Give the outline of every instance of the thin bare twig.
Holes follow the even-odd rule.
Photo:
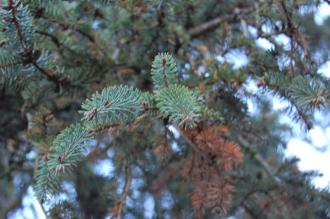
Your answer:
[[[37,30],[36,33],[37,33],[44,36],[49,37],[54,44],[60,49],[63,48],[67,50],[73,54],[77,56],[81,56],[82,55],[78,53],[66,45],[60,42],[60,41],[55,35],[51,35],[53,34],[40,30]]]
[[[258,163],[262,166],[265,171],[276,185],[280,186],[280,182],[278,178],[275,175],[275,173],[270,166],[266,160],[250,146],[250,145],[243,137],[239,136],[238,138],[238,142],[240,146],[247,150]]]
[[[254,11],[255,10],[255,6],[253,5],[254,6],[242,9],[235,9],[233,13],[228,14],[221,16],[215,18],[199,25],[188,30],[188,34],[189,33],[191,37],[195,37],[211,30],[217,27],[221,24],[228,21],[233,20],[237,18],[241,17],[246,14],[248,14]]]
[[[116,206],[111,210],[110,214],[111,212],[115,218],[116,216],[116,219],[121,219],[122,217],[122,212],[125,205],[126,199],[128,195],[129,191],[131,187],[132,179],[132,175],[131,170],[129,166],[126,166],[125,169],[126,178],[125,182],[124,189],[118,201],[117,199]]]

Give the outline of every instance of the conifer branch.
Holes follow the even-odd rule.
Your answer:
[[[306,126],[309,131],[313,126],[310,116],[316,109],[320,109],[328,104],[330,98],[330,94],[325,85],[322,81],[311,78],[306,78],[300,75],[296,76],[289,77],[283,72],[279,72],[266,75],[266,81],[267,85],[274,93],[287,100],[291,103],[291,107],[295,109],[294,119],[302,120]]]
[[[26,64],[31,64],[42,74],[50,81],[51,81],[57,84],[58,86],[63,83],[63,81],[58,79],[54,74],[52,74],[47,70],[43,68],[38,64],[36,59],[38,58],[36,52],[33,51],[32,45],[27,45],[27,41],[24,35],[18,18],[17,17],[17,10],[16,8],[21,4],[20,0],[15,6],[14,4],[14,0],[9,0],[7,10],[11,11],[12,17],[12,21],[14,24],[20,44],[22,51],[20,54],[24,59],[23,63]]]
[[[89,153],[86,157],[87,162],[92,163],[96,161],[101,156],[105,154],[106,154],[106,153],[113,145],[109,143],[110,144],[108,144],[104,147],[99,147],[99,140],[98,142],[97,147],[90,152]]]
[[[54,24],[56,24],[58,25],[65,30],[68,29],[72,30],[82,35],[83,36],[92,43],[95,43],[95,41],[94,37],[83,31],[77,28],[72,25],[68,24],[64,22],[63,21],[48,17],[47,16],[43,14],[39,14],[39,18],[40,17]]]
[[[121,219],[122,217],[124,208],[126,204],[126,198],[127,198],[131,187],[132,181],[132,174],[131,170],[129,166],[126,166],[125,169],[125,176],[126,174],[125,182],[124,186],[123,191],[120,197],[116,202],[115,206],[111,209],[110,210],[110,215],[117,219]]]
[[[11,11],[14,25],[15,25],[17,33],[21,46],[25,51],[26,47],[26,44],[25,39],[22,32],[19,22],[16,16],[16,10],[17,4],[15,7],[13,0],[9,0],[8,3],[9,3],[8,8]],[[21,4],[19,1],[18,4]]]
[[[112,125],[123,124],[133,121],[142,111],[142,100],[140,91],[127,86],[114,86],[109,88],[105,88],[101,93],[94,94],[91,98],[86,100],[82,105],[82,109],[83,119],[88,127],[91,129],[97,129],[101,127]]]
[[[280,186],[279,180],[278,179],[275,175],[274,171],[273,170],[270,166],[267,161],[265,161],[263,157],[256,151],[250,146],[250,145],[243,137],[239,136],[238,139],[239,144],[245,149],[249,152],[252,157],[253,158],[258,162],[259,162],[264,169],[265,171],[276,185],[279,186]]]
[[[82,151],[85,147],[88,141],[97,133],[103,130],[107,129],[134,121],[142,111],[142,96],[140,91],[127,86],[114,86],[109,88],[105,88],[101,93],[94,94],[91,98],[86,100],[82,105],[83,110],[80,112],[83,114],[82,123],[74,124],[62,131],[55,139],[49,152],[47,159],[38,171],[36,177],[37,181],[35,189],[41,198],[53,193],[57,190],[60,178],[58,177],[64,173],[70,173],[77,164],[82,158]]]
[[[162,113],[163,113],[164,117],[169,117],[170,122],[174,123],[180,127],[187,128],[191,128],[195,127],[200,120],[201,116],[201,107],[197,100],[197,96],[194,92],[183,86],[179,85],[170,85],[168,88],[164,88],[158,92],[157,91],[156,97],[157,105]]]
[[[37,30],[36,33],[49,37],[51,40],[56,46],[56,47],[60,48],[62,46],[58,38],[55,36],[47,32],[39,30]]]
[[[278,123],[279,113],[273,111],[269,97],[277,95],[289,104],[286,109],[295,120],[303,121],[308,128],[312,127],[313,113],[317,110],[327,109],[330,104],[329,80],[317,72],[327,57],[322,55],[328,45],[324,40],[329,33],[320,25],[311,26],[314,9],[328,0],[309,1],[261,0],[252,1],[232,0],[157,1],[141,0],[135,1],[91,0],[78,1],[66,0],[6,0],[0,12],[0,110],[4,118],[0,119],[0,155],[1,183],[8,189],[0,194],[0,201],[5,203],[0,218],[6,218],[19,204],[26,192],[17,187],[17,176],[26,185],[31,184],[32,164],[35,170],[33,188],[40,201],[53,202],[53,197],[67,192],[67,181],[76,191],[76,196],[58,204],[50,205],[49,218],[104,218],[108,215],[120,219],[127,216],[142,217],[144,210],[138,203],[153,195],[156,204],[155,217],[176,217],[188,213],[192,217],[218,217],[214,214],[225,214],[233,205],[232,215],[260,218],[317,217],[327,216],[330,199],[327,191],[318,191],[311,183],[312,176],[319,176],[314,172],[300,172],[295,161],[282,161],[283,154],[273,149],[285,143],[282,134],[289,129]],[[103,159],[112,162],[114,170],[107,176],[95,169]],[[157,198],[165,189],[179,205],[165,206]],[[247,59],[247,66],[238,69],[231,65],[231,59],[240,59],[241,51]],[[250,117],[247,99],[253,98],[260,108]],[[245,86],[258,79],[257,88],[266,87],[268,95]],[[179,58],[178,63],[169,53],[160,53],[152,60],[150,54],[163,49],[171,51]],[[259,38],[265,39],[273,49],[265,52]],[[243,161],[242,149],[247,155],[242,168],[236,169]],[[32,145],[28,151],[23,150],[28,143]],[[107,86],[119,82],[126,85]]]
[[[253,6],[248,7],[243,9],[237,8],[230,14],[222,15],[206,22],[199,25],[188,30],[189,35],[192,37],[196,37],[207,32],[212,30],[216,28],[223,23],[236,19],[252,12],[256,9],[255,8],[254,3]]]
[[[54,44],[59,48],[63,48],[67,50],[77,56],[81,55],[79,54],[75,51],[69,47],[62,43],[60,41],[57,37],[47,32],[39,30],[37,30],[36,33],[49,37]]]
[[[284,0],[279,0],[282,9],[283,9],[286,19],[288,27],[288,34],[291,39],[291,51],[293,51],[293,40],[295,40],[303,49],[304,53],[304,57],[307,59],[309,59],[309,52],[307,47],[307,42],[303,35],[299,30],[294,24],[292,20],[292,12],[289,12],[289,11]],[[304,64],[305,71],[307,72],[307,68]]]
[[[177,83],[178,79],[177,65],[176,65],[175,61],[172,56],[166,53],[159,53],[155,58],[152,64],[152,67],[151,72],[153,83],[156,91],[157,90],[167,87],[170,85]]]
[[[50,170],[57,175],[66,172],[70,172],[75,165],[81,160],[82,156],[82,151],[85,147],[86,141],[91,139],[87,137],[88,130],[81,124],[74,124],[67,128],[59,134],[56,138],[53,143],[53,149],[50,154],[49,158],[48,163]]]
[[[60,79],[54,74],[40,66],[36,61],[37,60],[32,60],[32,63],[40,73],[42,73],[48,80],[53,82],[58,86],[57,89],[59,88],[59,85],[63,85],[67,83],[68,82],[66,78]]]

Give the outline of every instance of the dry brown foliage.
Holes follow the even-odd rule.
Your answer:
[[[226,213],[230,207],[230,204],[232,200],[232,194],[234,191],[234,185],[230,178],[225,174],[231,171],[242,162],[243,155],[238,145],[234,142],[226,139],[223,135],[230,131],[226,126],[209,126],[207,127],[199,127],[192,130],[182,130],[183,134],[191,141],[194,146],[193,154],[186,159],[186,160],[181,173],[184,178],[194,183],[194,189],[191,194],[191,199],[193,207],[198,217],[202,217],[207,211],[211,211],[213,213]]]

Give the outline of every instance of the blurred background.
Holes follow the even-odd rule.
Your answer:
[[[313,177],[312,182],[315,187],[323,190],[330,191],[330,111],[319,111],[314,114],[315,125],[312,129],[308,131],[299,123],[293,120],[291,116],[287,113],[290,103],[282,99],[268,93],[260,93],[258,84],[256,80],[251,79],[246,81],[243,86],[251,95],[259,96],[260,98],[271,99],[271,104],[270,108],[272,112],[279,115],[279,123],[290,127],[290,131],[285,135],[283,141],[287,142],[285,146],[281,150],[287,158],[295,157],[299,159],[298,163],[298,168],[302,171],[316,171],[320,174]],[[18,188],[22,185],[27,186],[25,194],[21,194],[22,205],[8,213],[8,218],[13,219],[24,218],[29,219],[31,218],[42,219],[46,218],[45,212],[55,205],[59,202],[64,202],[77,196],[76,191],[72,183],[63,183],[63,191],[51,201],[43,205],[37,200],[32,185],[25,185],[23,180],[20,175],[15,175],[13,182]],[[322,29],[325,33],[326,40],[330,42],[330,5],[324,2],[312,11],[307,8],[302,8],[300,13],[307,14],[312,18],[307,21],[316,26],[310,26],[310,31],[317,29]],[[227,63],[231,64],[234,69],[240,69],[245,67],[250,64],[249,56],[237,49],[233,49],[222,56],[219,54],[216,59],[220,64]],[[115,167],[112,159],[101,159],[92,164],[92,171],[97,176],[104,177],[109,179],[116,176]],[[144,211],[143,218],[157,218],[155,214],[155,200],[153,196],[145,195],[144,203],[140,203]],[[261,115],[263,111],[256,102],[254,96],[252,98],[244,97],[248,106],[248,113],[251,117]],[[274,49],[274,44],[265,38],[257,37],[254,39],[258,47],[266,51]],[[324,63],[316,70],[321,74],[330,80],[330,59]],[[281,34],[275,37],[276,42],[284,47],[290,47],[290,40],[285,34]],[[37,155],[37,151],[33,149],[25,155],[27,160],[34,160]],[[257,36],[257,30],[250,26],[247,30],[251,36]],[[171,207],[172,200],[165,196],[163,202],[165,210],[167,203]],[[134,180],[131,187],[139,188],[143,183],[138,180]],[[200,75],[207,74],[206,69],[202,66],[196,70]],[[110,149],[106,153],[109,158],[113,158],[114,150]],[[94,28],[98,28],[99,22],[93,22]],[[179,135],[172,126],[173,135]],[[190,68],[188,62],[181,65]],[[102,139],[105,141],[111,141],[111,139]],[[174,151],[177,145],[172,145]],[[90,143],[96,145],[97,141]],[[230,219],[236,218],[231,215]],[[86,156],[90,151],[85,152]],[[308,24],[305,28],[309,28]],[[134,188],[131,192],[134,193]],[[7,188],[0,188],[4,190]]]

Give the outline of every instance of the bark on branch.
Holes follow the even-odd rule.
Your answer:
[[[201,24],[188,30],[188,34],[189,33],[191,37],[195,37],[212,30],[218,27],[222,23],[237,19],[241,17],[254,11],[255,10],[255,6],[253,4],[253,6],[246,8],[242,9],[236,8],[233,13],[220,16]]]

